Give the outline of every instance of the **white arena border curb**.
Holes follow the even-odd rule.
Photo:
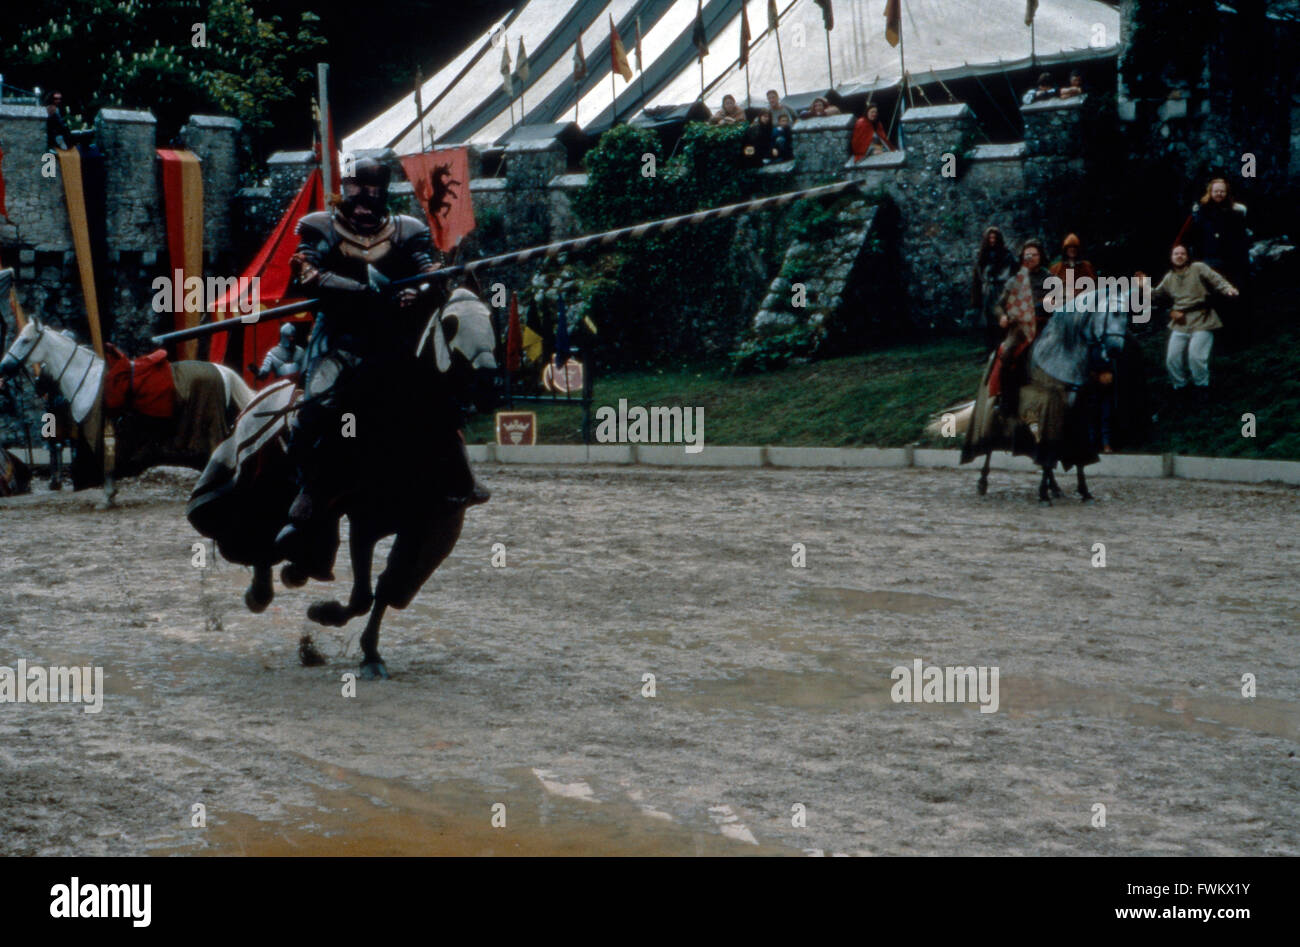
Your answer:
[[[707,446],[699,453],[687,454],[682,445],[631,445],[627,444],[518,446],[512,445],[480,444],[467,447],[472,462],[536,465],[638,465],[662,467],[813,469],[922,468],[979,469],[979,460],[961,466],[958,450],[911,447],[887,448]],[[1278,483],[1300,486],[1300,461],[1269,460],[1141,454],[1109,454],[1087,469],[1088,476],[1106,476],[1220,481],[1232,483]],[[990,469],[1031,472],[1038,470],[1028,458],[995,452]]]

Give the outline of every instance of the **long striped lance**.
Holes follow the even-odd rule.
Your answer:
[[[450,279],[493,268],[522,264],[537,260],[552,259],[562,253],[602,249],[629,238],[641,239],[676,229],[724,219],[743,213],[751,213],[786,205],[800,199],[833,197],[859,188],[863,182],[852,180],[779,194],[585,236],[480,259],[391,282],[388,287],[396,288],[427,283],[433,279]],[[309,299],[250,314],[155,336],[151,339],[157,345],[210,335],[240,326],[276,320],[321,305],[319,300]]]

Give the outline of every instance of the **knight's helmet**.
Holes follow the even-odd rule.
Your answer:
[[[373,232],[380,227],[387,216],[388,193],[391,171],[388,166],[370,157],[363,157],[352,163],[350,175],[341,180],[342,199],[339,205],[339,212],[355,230],[362,233]]]
[[[280,344],[291,353],[295,345],[295,329],[293,325],[287,322],[282,324],[279,332],[280,338]]]

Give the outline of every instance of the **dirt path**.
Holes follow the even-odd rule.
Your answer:
[[[394,678],[343,697],[341,676],[356,669],[355,631],[318,630],[302,617],[322,586],[283,592],[261,617],[242,609],[246,571],[224,562],[192,568],[193,533],[182,516],[188,478],[160,471],[124,485],[122,510],[93,513],[94,494],[46,494],[0,501],[0,664],[103,665],[108,693],[99,715],[68,705],[0,704],[0,854],[279,853],[1299,854],[1297,738],[1300,734],[1300,491],[1280,488],[1096,479],[1097,505],[1036,506],[1031,476],[995,475],[988,498],[976,497],[972,471],[746,472],[483,468],[495,500],[470,512],[460,546],[406,612],[390,613],[380,644]],[[890,671],[919,657],[925,664],[999,667],[1000,709],[983,715],[974,704],[894,704]],[[300,667],[296,640],[312,630],[330,665]],[[192,804],[206,806],[207,828],[190,828]],[[1242,674],[1257,676],[1258,697],[1242,698]],[[806,568],[791,566],[792,543],[806,545]],[[493,543],[506,545],[506,568],[491,566]],[[1095,542],[1106,544],[1106,568],[1091,566]],[[1094,803],[1107,807],[1106,827],[1091,827]],[[494,804],[505,804],[506,828],[492,827]],[[806,806],[806,828],[791,826],[794,805]],[[656,697],[642,697],[644,674],[655,674]]]

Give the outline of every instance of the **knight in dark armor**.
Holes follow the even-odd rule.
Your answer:
[[[267,352],[260,369],[250,363],[249,367],[259,381],[272,377],[276,379],[297,378],[303,370],[306,359],[305,350],[295,342],[295,330],[293,325],[286,323],[281,326],[279,342]]]
[[[316,296],[321,304],[307,347],[302,397],[291,426],[289,455],[298,472],[299,492],[289,511],[289,521],[276,540],[277,551],[314,578],[328,578],[337,541],[338,506],[354,491],[364,466],[386,463],[397,414],[414,409],[432,419],[429,434],[436,444],[441,469],[428,472],[430,488],[444,492],[448,501],[470,505],[487,501],[489,493],[475,482],[460,433],[463,422],[459,407],[449,399],[444,403],[403,404],[402,379],[412,377],[417,343],[433,309],[445,304],[447,292],[442,280],[431,280],[425,292],[408,286],[393,294],[388,283],[436,270],[428,226],[411,216],[388,214],[389,167],[365,157],[356,161],[352,176],[342,179],[342,200],[336,210],[308,214],[298,222],[299,245],[292,261],[297,285],[304,294]]]

